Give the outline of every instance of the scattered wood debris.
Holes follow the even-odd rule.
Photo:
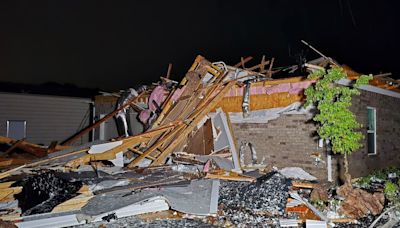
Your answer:
[[[352,223],[370,214],[379,215],[385,206],[385,194],[378,192],[372,193],[353,187],[349,182],[337,189],[337,196],[344,197],[338,210],[331,202],[334,196],[327,186],[319,183],[315,177],[297,167],[289,167],[279,170],[272,170],[272,165],[257,161],[257,155],[250,142],[244,142],[239,150],[231,124],[230,111],[241,112],[246,116],[249,110],[284,107],[304,98],[299,92],[314,82],[301,77],[282,79],[273,79],[273,75],[281,69],[273,69],[274,59],[266,60],[264,55],[259,64],[247,68],[252,57],[242,58],[238,64],[230,66],[222,62],[211,62],[198,55],[184,78],[179,83],[171,80],[172,64],[169,64],[167,74],[156,84],[136,91],[130,90],[128,97],[122,97],[114,110],[93,124],[76,133],[60,145],[55,141],[48,146],[42,146],[31,143],[24,139],[13,139],[0,136],[3,151],[0,155],[0,226],[17,227],[56,227],[75,226],[91,223],[102,225],[116,220],[124,221],[140,219],[151,224],[166,225],[156,220],[176,220],[176,224],[191,224],[188,218],[197,218],[195,225],[240,226],[244,224],[251,226],[289,226],[301,224],[324,227],[329,223]],[[124,110],[130,106],[140,111],[139,119],[145,127],[145,131],[131,136],[125,127],[123,136],[106,141],[97,141],[77,146],[72,144],[79,138],[116,116],[124,123]],[[398,90],[399,82],[390,79],[387,74],[377,75],[371,84],[390,90]],[[323,69],[329,64],[338,64],[333,59],[325,57],[307,63],[303,66],[311,70]],[[250,94],[251,89],[264,91],[269,95],[266,101]],[[244,164],[244,146],[249,146],[251,153],[251,164]],[[360,75],[347,67],[350,79]],[[286,93],[285,97],[279,99],[278,93]]]

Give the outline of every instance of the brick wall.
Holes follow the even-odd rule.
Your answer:
[[[244,140],[252,143],[257,151],[257,158],[259,163],[265,158],[265,164],[269,165],[273,165],[279,168],[295,166],[303,168],[306,171],[322,180],[327,178],[326,164],[321,163],[314,165],[314,159],[310,154],[317,152],[321,152],[323,160],[326,160],[323,150],[317,147],[317,138],[312,136],[316,130],[315,125],[309,121],[310,115],[300,114],[294,114],[292,115],[281,115],[278,119],[272,120],[265,124],[246,123],[244,124],[233,124],[234,132],[238,145]]]
[[[267,124],[233,124],[234,133],[239,146],[242,140],[250,141],[256,147],[258,162],[265,160],[265,164],[270,164],[280,168],[294,166],[303,168],[306,171],[323,181],[327,179],[327,171],[326,164],[322,163],[315,165],[314,160],[311,155],[315,152],[319,152],[323,161],[326,161],[326,152],[317,147],[317,137],[312,137],[316,130],[315,126],[310,120],[310,115],[297,115],[282,115],[277,119],[269,121]],[[400,99],[365,91],[362,91],[361,96],[355,96],[353,99],[352,111],[356,114],[358,121],[364,125],[362,132],[366,134],[367,116],[367,105],[376,108],[377,116],[377,155],[367,155],[366,147],[366,138],[363,142],[365,147],[355,152],[349,157],[350,171],[353,177],[363,176],[375,169],[384,168],[388,166],[400,166]],[[336,179],[343,172],[342,165],[342,156],[336,155],[332,158],[333,177]]]
[[[350,167],[349,168],[352,175],[356,177],[365,175],[369,173],[373,170],[384,168],[390,166],[400,166],[400,99],[366,91],[362,91],[361,96],[355,96],[353,99],[353,104],[351,109],[356,115],[359,122],[363,125],[362,132],[366,135],[367,117],[367,106],[374,107],[376,110],[376,115],[377,121],[376,125],[377,135],[377,155],[367,155],[367,139],[363,140],[364,147],[358,151],[352,154],[349,158]]]

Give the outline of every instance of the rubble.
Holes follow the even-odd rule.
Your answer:
[[[381,213],[384,207],[385,199],[384,194],[377,192],[373,193],[369,193],[363,189],[353,188],[352,184],[348,180],[344,185],[340,186],[336,191],[339,196],[345,197],[345,201],[341,205],[340,211],[346,215],[351,218],[360,218],[364,217],[368,214],[377,215]]]
[[[232,222],[234,225],[246,224],[250,226],[255,226],[259,224],[271,224],[277,222],[272,219],[283,215],[284,213],[286,202],[289,194],[288,193],[290,181],[278,173],[274,172],[258,178],[256,183],[249,183],[251,184],[232,182],[222,182],[220,191],[221,219],[225,218]]]
[[[334,191],[300,167],[284,167],[274,171],[268,160],[261,159],[258,153],[262,148],[256,148],[252,142],[236,138],[231,123],[257,123],[264,124],[284,114],[309,114],[310,110],[301,108],[301,92],[315,81],[297,77],[283,83],[275,82],[272,76],[276,72],[272,68],[274,58],[247,69],[244,65],[250,58],[243,59],[238,65],[229,66],[222,62],[211,62],[199,55],[180,83],[162,77],[160,82],[136,90],[129,89],[121,93],[114,110],[96,122],[78,132],[62,143],[55,142],[48,146],[40,146],[27,141],[0,137],[2,151],[0,165],[3,171],[0,175],[0,220],[0,225],[23,227],[98,227],[103,226],[144,227],[203,227],[226,226],[249,227],[286,227],[302,225],[309,227],[326,227],[333,224],[338,227],[356,223],[362,227],[371,224],[388,205],[388,194],[376,191],[385,186],[383,180],[373,186],[369,191],[349,182]],[[73,145],[77,139],[114,117],[118,120],[121,136],[106,140],[101,140],[79,145]],[[131,105],[140,110],[139,118],[144,127],[144,131],[134,135],[129,127],[128,109]],[[234,93],[243,96],[238,112],[228,113],[223,107],[231,104],[222,102],[224,97]],[[267,94],[269,99],[273,99],[276,94],[285,93],[286,97],[272,106],[264,100],[258,104],[249,98],[252,93],[256,95]],[[378,222],[383,224],[387,222],[396,223],[392,212]],[[315,61],[306,65],[317,70],[323,66]],[[395,182],[400,174],[391,172],[389,177]],[[389,194],[394,198],[400,194],[395,190]],[[253,105],[261,105],[261,109],[253,111]],[[162,213],[174,215],[166,218]]]

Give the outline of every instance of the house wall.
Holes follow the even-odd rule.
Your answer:
[[[377,155],[368,155],[367,150],[367,139],[363,140],[364,147],[349,157],[349,161],[350,165],[349,170],[352,175],[356,177],[365,175],[369,173],[373,170],[384,168],[390,166],[395,166],[400,167],[400,99],[393,97],[367,91],[362,91],[361,96],[355,96],[353,99],[353,104],[351,109],[356,115],[358,121],[363,125],[362,131],[366,136],[367,128],[367,106],[376,108],[377,151]]]
[[[7,136],[7,120],[25,120],[27,123],[26,131],[27,141],[34,143],[48,145],[53,141],[62,142],[82,128],[88,125],[90,116],[90,99],[65,97],[41,95],[25,94],[0,93],[0,135]],[[88,141],[88,136],[83,136],[76,144],[83,143]]]
[[[278,119],[272,120],[265,124],[245,123],[237,124],[233,124],[234,133],[239,146],[242,140],[252,142],[257,152],[258,163],[265,159],[265,164],[276,166],[277,168],[299,166],[321,180],[327,180],[327,173],[326,154],[325,149],[318,148],[317,137],[313,137],[316,131],[316,126],[310,121],[311,115],[301,114],[293,114],[287,115],[283,114]],[[350,168],[350,173],[353,177],[357,177],[366,175],[375,169],[384,168],[388,166],[400,166],[400,99],[367,91],[362,91],[361,95],[353,97],[353,104],[351,109],[356,115],[357,120],[364,126],[361,130],[366,135],[367,117],[367,106],[376,108],[377,116],[377,155],[368,155],[366,148],[367,142],[365,138],[363,141],[364,147],[358,151],[354,152],[349,158]],[[343,172],[342,165],[342,156],[334,155],[332,159],[332,169],[334,181],[338,179]],[[315,163],[315,158],[311,155],[316,152],[319,153],[323,162]]]
[[[234,132],[238,145],[244,140],[251,142],[254,146],[257,153],[258,162],[264,161],[265,164],[275,166],[279,168],[288,167],[301,167],[306,171],[320,179],[326,179],[327,175],[327,171],[326,166],[323,162],[315,163],[315,159],[311,155],[316,152],[321,154],[322,160],[326,160],[324,151],[318,147],[317,138],[312,136],[316,132],[316,127],[313,123],[309,122],[311,116],[306,114],[283,114],[278,119],[272,120],[265,124],[250,123],[232,124]]]

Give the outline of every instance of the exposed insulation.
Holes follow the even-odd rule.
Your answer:
[[[250,111],[266,109],[281,107],[285,107],[295,102],[302,101],[304,94],[290,94],[285,92],[283,93],[275,93],[270,95],[266,94],[252,95],[250,97]],[[222,108],[224,112],[242,112],[242,106],[243,96],[236,96],[234,97],[224,97],[223,100],[216,106]]]

